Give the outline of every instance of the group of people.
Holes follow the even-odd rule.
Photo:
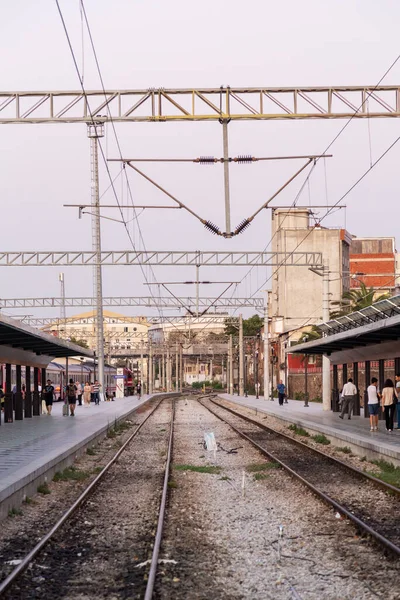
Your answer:
[[[370,432],[378,431],[379,412],[380,408],[385,417],[386,431],[393,433],[395,412],[400,392],[400,373],[396,377],[396,386],[392,379],[386,379],[382,391],[379,391],[377,378],[373,377],[370,384],[367,389],[369,418],[370,418]],[[352,378],[349,378],[342,391],[342,404],[340,418],[343,419],[346,412],[348,413],[348,419],[350,419],[354,408],[354,403],[357,392],[357,389],[353,382]],[[397,428],[400,429],[400,411],[398,408],[397,413]]]
[[[101,385],[97,380],[93,383],[87,382],[82,384],[78,381],[74,382],[71,378],[68,384],[65,388],[65,393],[66,401],[68,402],[70,411],[70,416],[75,416],[76,403],[77,404],[82,407],[82,397],[85,408],[86,407],[90,406],[92,401],[96,405],[98,405],[100,401],[100,393]],[[51,415],[53,402],[55,397],[55,389],[50,379],[48,379],[47,384],[44,389],[44,401],[48,415]]]

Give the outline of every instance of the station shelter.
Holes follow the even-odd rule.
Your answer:
[[[364,406],[364,416],[369,417],[366,390],[373,376],[378,379],[378,388],[382,391],[386,378],[394,380],[396,374],[400,374],[400,294],[391,298],[382,300],[367,307],[329,321],[318,326],[323,337],[288,348],[287,353],[307,355],[324,355],[329,358],[331,366],[331,405],[323,408],[338,411],[339,395],[345,382],[351,377],[358,391],[354,414],[360,416],[360,408]]]
[[[4,394],[4,423],[11,423],[15,420],[21,420],[41,415],[41,396],[39,392],[39,385],[43,388],[46,381],[46,369],[51,361],[56,358],[66,358],[66,379],[68,379],[68,358],[78,356],[93,358],[93,352],[75,344],[58,338],[26,325],[15,319],[0,314],[0,377],[0,381]],[[15,387],[12,385],[15,380]]]

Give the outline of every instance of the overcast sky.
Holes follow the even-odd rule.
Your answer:
[[[241,86],[376,85],[400,51],[398,40],[400,4],[394,0],[272,1],[204,0],[198,3],[179,0],[84,0],[105,85],[109,89]],[[91,250],[91,224],[88,215],[79,221],[76,210],[63,208],[64,203],[90,202],[90,154],[85,124],[34,125],[2,125],[0,139],[1,250]],[[16,0],[1,3],[0,83],[2,91],[79,89],[79,82],[54,0]],[[332,148],[333,158],[326,161],[326,178],[322,160],[316,168],[298,203],[333,204],[352,184],[376,158],[400,135],[400,121],[391,119],[366,121],[354,119]],[[396,236],[399,227],[400,143],[346,199],[347,209],[324,220],[327,226],[344,226],[356,236]],[[270,211],[264,211],[246,232],[233,240],[219,239],[206,232],[201,224],[183,211],[147,211],[139,218],[146,249],[263,250],[270,240]],[[247,154],[259,156],[321,153],[343,125],[344,121],[315,121],[230,123],[230,155]],[[222,156],[222,127],[217,123],[117,124],[123,155],[141,157],[195,157],[203,155]],[[202,216],[224,227],[223,166],[205,167],[189,164],[165,165],[150,164],[143,169]],[[232,226],[251,214],[302,164],[286,162],[231,166]],[[0,297],[59,296],[58,268],[2,268]],[[80,67],[84,61],[85,89],[101,88],[86,31],[82,56],[79,0],[59,0]],[[104,295],[149,295],[139,267],[104,267]],[[64,268],[67,296],[92,295],[92,268]],[[131,249],[131,244],[122,225],[102,220],[103,249]],[[170,201],[136,175],[129,175],[136,204],[166,204]],[[239,296],[254,292],[268,276],[267,269],[254,269],[237,290]],[[202,269],[201,278],[240,281],[247,269]],[[194,270],[153,268],[158,281],[194,279]],[[292,184],[274,203],[291,205],[305,177]],[[118,156],[110,127],[103,145],[109,158]],[[400,82],[400,60],[382,84],[392,84]],[[120,176],[115,185],[121,202],[127,202],[127,190]],[[108,186],[104,164],[100,164],[101,194]],[[142,249],[136,223],[130,225],[137,249]],[[174,293],[194,294],[193,287],[174,288]],[[116,202],[111,193],[104,194],[104,203]],[[112,176],[118,175],[119,165],[112,164]],[[43,316],[44,311],[26,311]],[[223,289],[215,285],[216,296]],[[116,210],[106,213],[117,218]]]

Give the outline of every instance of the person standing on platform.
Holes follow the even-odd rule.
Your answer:
[[[394,387],[394,382],[390,379],[386,379],[382,392],[381,400],[382,406],[382,410],[384,411],[386,424],[386,430],[391,434],[393,430],[394,413],[398,398],[396,390]]]
[[[70,379],[66,390],[68,403],[71,413],[70,417],[71,416],[75,416],[76,400],[76,394],[77,390],[76,386],[73,381],[73,379]]]
[[[395,379],[396,379],[396,383],[395,388],[396,386],[397,397],[399,397],[400,393],[400,374],[396,374]],[[397,403],[396,407],[397,409],[397,428],[400,429],[400,407]]]
[[[138,399],[140,400],[141,396],[141,383],[142,382],[138,381],[136,389]]]
[[[344,386],[342,392],[343,399],[342,406],[342,410],[339,418],[343,419],[346,411],[348,408],[348,419],[351,419],[351,415],[353,411],[354,405],[354,400],[357,393],[356,387],[353,383],[352,378],[349,378],[347,383]]]
[[[47,384],[44,389],[44,397],[47,413],[50,417],[52,410],[53,402],[55,390],[50,379],[47,379]]]
[[[97,379],[94,383],[93,385],[93,389],[95,405],[99,405],[100,399],[100,385]]]
[[[83,393],[84,406],[88,407],[91,403],[91,385],[88,381],[84,386]]]
[[[75,384],[77,389],[77,395],[78,405],[81,406],[82,406],[82,392],[83,392],[81,383],[78,380]]]
[[[286,388],[282,380],[280,380],[280,382],[277,386],[278,395],[279,405],[282,406],[283,406],[285,395]]]
[[[377,388],[378,382],[377,378],[373,377],[371,380],[371,385],[367,388],[368,400],[368,408],[370,419],[370,431],[378,431],[379,407],[379,396]]]

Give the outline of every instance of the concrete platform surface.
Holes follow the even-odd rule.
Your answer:
[[[308,408],[304,408],[304,401],[288,400],[287,404],[280,406],[277,399],[273,401],[255,398],[255,396],[239,397],[237,395],[219,394],[220,397],[240,405],[256,409],[261,412],[272,415],[288,423],[293,423],[308,430],[324,434],[331,439],[333,443],[348,446],[357,454],[371,458],[376,458],[375,453],[388,460],[400,465],[400,430],[395,429],[390,435],[385,429],[385,421],[379,420],[379,432],[370,432],[369,419],[363,417],[363,409],[361,409],[361,416],[353,417],[349,420],[346,414],[343,420],[339,418],[339,413],[322,410],[322,404],[310,402]]]
[[[53,412],[50,417],[46,414],[10,424],[1,423],[0,432],[0,504],[20,490],[25,488],[31,482],[37,481],[39,477],[69,457],[73,460],[75,453],[88,444],[93,439],[106,432],[108,427],[113,425],[115,421],[127,416],[152,396],[143,396],[139,401],[136,396],[117,399],[112,402],[102,402],[97,406],[92,403],[89,407],[77,406],[75,416],[62,417],[62,402],[53,404]]]

